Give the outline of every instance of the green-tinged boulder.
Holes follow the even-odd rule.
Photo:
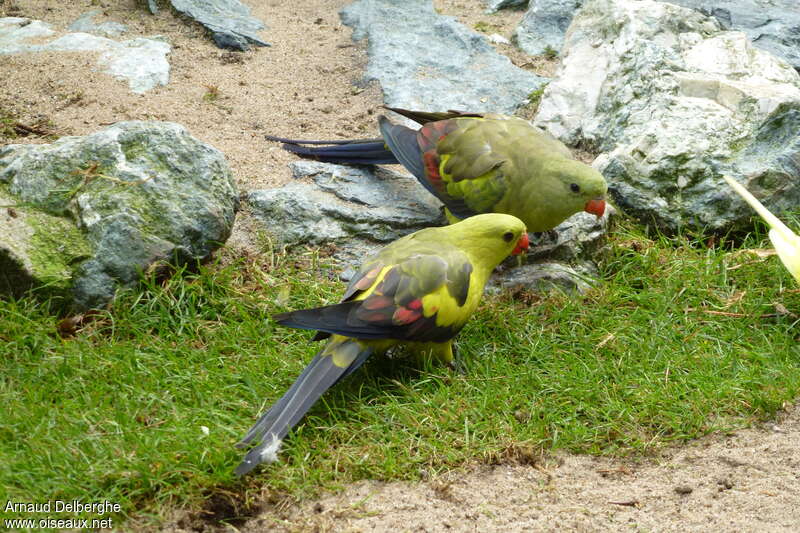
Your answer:
[[[49,145],[10,145],[0,148],[0,233],[0,291],[6,294],[17,294],[30,288],[46,288],[47,296],[58,295],[78,310],[102,307],[111,300],[118,286],[129,286],[138,280],[141,273],[162,262],[187,262],[206,258],[229,237],[238,203],[238,194],[225,158],[218,150],[192,137],[182,126],[173,123],[132,121],[119,123],[85,137],[64,137]]]
[[[35,287],[49,295],[59,295],[69,292],[71,279],[74,266],[90,256],[91,248],[86,238],[70,220],[35,210],[17,206],[14,198],[0,190],[0,255],[0,294],[22,295],[26,291]]]

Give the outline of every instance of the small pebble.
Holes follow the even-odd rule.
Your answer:
[[[719,486],[719,491],[728,490],[732,488],[733,484],[728,478],[724,478],[719,480],[718,479],[717,483]]]

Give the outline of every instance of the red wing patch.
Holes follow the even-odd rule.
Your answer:
[[[411,323],[419,319],[422,315],[421,311],[417,310],[410,309],[406,307],[398,307],[395,311],[392,317],[392,322],[397,325],[406,325]]]
[[[423,316],[423,312],[422,307],[423,307],[422,300],[418,298],[411,301],[404,306],[398,307],[394,313],[392,318],[394,323],[398,325],[404,325],[409,324],[417,320]]]
[[[456,120],[443,120],[429,123],[418,130],[417,140],[420,147],[423,152],[435,148],[437,143],[443,138],[458,127]]]
[[[443,120],[429,123],[418,130],[417,141],[422,153],[423,162],[425,170],[425,176],[427,180],[435,189],[441,193],[445,193],[445,187],[439,170],[440,158],[436,148],[439,141],[445,137],[457,127],[456,121],[452,120]]]
[[[441,193],[445,193],[445,188],[440,174],[438,169],[439,167],[439,158],[434,148],[433,149],[423,153],[423,160],[425,171],[425,176],[427,180],[435,189]]]
[[[365,274],[363,278],[358,281],[355,285],[356,290],[365,290],[371,286],[374,281],[377,277],[381,270],[382,266],[377,266]]]

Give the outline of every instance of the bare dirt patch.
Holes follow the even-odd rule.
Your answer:
[[[509,464],[477,467],[467,471],[452,472],[424,483],[362,481],[348,487],[342,492],[287,507],[268,507],[266,511],[241,525],[241,531],[371,531],[378,532],[407,531],[443,532],[460,531],[500,532],[547,531],[752,531],[797,532],[800,518],[800,453],[796,444],[800,438],[800,410],[792,407],[780,420],[728,435],[714,435],[661,453],[657,458],[634,460],[604,458],[556,453],[529,464]]]

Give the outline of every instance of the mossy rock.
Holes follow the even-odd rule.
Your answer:
[[[50,296],[57,295],[77,310],[102,307],[111,300],[118,286],[132,286],[153,264],[165,262],[185,262],[203,260],[229,237],[238,204],[238,193],[225,157],[214,148],[191,137],[183,127],[175,123],[133,121],[119,123],[86,137],[64,137],[49,145],[10,145],[0,149],[0,192],[7,222],[0,230],[0,262],[4,268],[0,288],[1,293],[16,295],[29,289],[37,289]]]

